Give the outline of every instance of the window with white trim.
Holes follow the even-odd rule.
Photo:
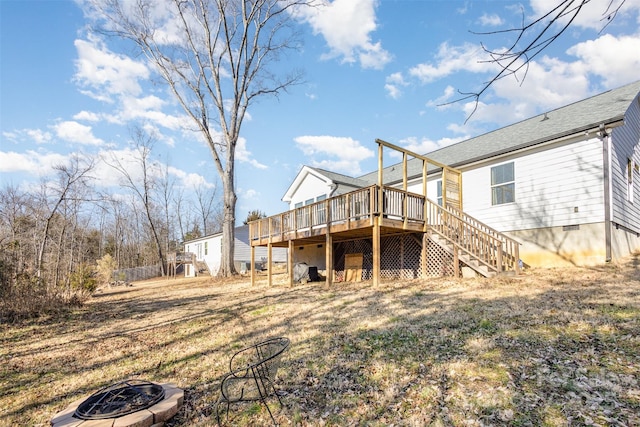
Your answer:
[[[443,182],[442,180],[438,180],[436,183],[437,196],[436,200],[438,204],[438,205],[443,206],[443,195],[442,188],[443,190],[442,183]]]
[[[499,165],[491,168],[491,183],[492,205],[497,205],[515,202],[515,181],[514,162]]]

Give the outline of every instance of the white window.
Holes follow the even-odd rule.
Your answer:
[[[442,184],[442,180],[438,180],[436,183],[437,195],[436,202],[437,200],[438,205],[443,206],[443,199]]]
[[[492,205],[497,205],[515,202],[515,182],[514,163],[510,162],[502,165],[496,166],[491,168],[491,181]]]

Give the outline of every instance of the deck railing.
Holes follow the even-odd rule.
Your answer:
[[[450,242],[463,254],[469,254],[471,258],[486,266],[490,270],[496,272],[513,271],[519,273],[519,243],[476,219],[453,207],[443,207],[432,201],[427,199],[428,223],[430,229]]]
[[[377,186],[372,186],[324,200],[276,215],[258,220],[250,223],[250,237],[251,241],[275,238],[285,239],[293,233],[326,227],[330,225],[343,223],[347,225],[356,220],[372,218],[372,214],[377,213]]]
[[[495,272],[519,271],[518,258],[519,243],[453,207],[445,208],[421,195],[390,187],[380,187],[373,185],[266,218],[250,222],[250,241],[291,240],[306,235],[302,232],[316,231],[338,224],[344,224],[344,230],[372,225],[374,217],[381,215],[384,219],[398,220],[404,223],[422,224],[425,231],[431,230],[444,238],[459,250]],[[382,203],[378,203],[381,195]]]

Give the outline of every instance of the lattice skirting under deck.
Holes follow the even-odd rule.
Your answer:
[[[414,279],[426,276],[432,277],[453,276],[453,256],[429,238],[420,234],[405,234],[401,235],[381,237],[381,270],[380,275],[381,279]],[[345,255],[363,253],[362,275],[361,280],[370,280],[373,275],[373,255],[371,239],[356,240],[336,243],[334,247],[334,260],[335,282],[345,281]],[[424,274],[421,259],[423,245],[426,245],[426,268]]]

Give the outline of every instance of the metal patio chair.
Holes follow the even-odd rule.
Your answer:
[[[219,409],[221,404],[226,403],[227,421],[229,416],[229,408],[231,403],[246,401],[260,401],[267,409],[275,426],[277,424],[266,401],[270,397],[275,396],[278,400],[281,407],[283,406],[274,383],[275,377],[280,364],[282,355],[291,342],[288,338],[280,337],[266,340],[243,349],[233,355],[229,364],[229,373],[222,379],[220,396],[216,404],[216,419],[220,426],[220,414]]]

